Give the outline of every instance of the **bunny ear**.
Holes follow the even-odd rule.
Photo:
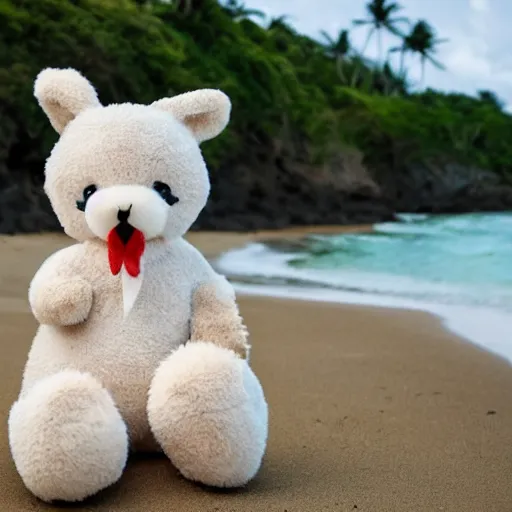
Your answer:
[[[227,125],[229,121],[231,110],[231,102],[228,96],[220,90],[210,89],[201,89],[195,91],[189,92],[170,98],[165,98],[154,102],[151,106],[167,112],[172,115],[186,126],[192,133],[198,142],[201,142],[215,137],[221,133]]]
[[[63,132],[68,123],[83,111],[88,108],[101,106],[96,91],[89,81],[81,74],[77,70],[69,68],[65,69],[46,68],[38,74],[34,84],[34,94],[53,127],[59,134]]]

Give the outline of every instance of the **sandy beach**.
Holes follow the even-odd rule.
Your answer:
[[[512,367],[504,361],[445,330],[436,317],[420,312],[241,296],[238,302],[252,337],[252,364],[265,390],[270,410],[269,448],[259,475],[246,489],[228,492],[210,491],[182,479],[164,457],[131,460],[120,482],[88,502],[71,508],[80,511],[209,512],[318,512],[322,511],[409,512],[512,512]],[[0,510],[5,512],[57,510],[36,500],[24,487],[14,467],[8,447],[6,417],[19,389],[22,371],[36,325],[27,305],[27,289],[31,278],[46,256],[71,242],[61,235],[0,237],[0,319],[2,351],[0,361]],[[278,233],[249,234],[191,233],[188,239],[209,257],[258,237],[282,236]],[[300,230],[287,235],[300,236]]]

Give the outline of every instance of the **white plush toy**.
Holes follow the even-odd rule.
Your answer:
[[[219,134],[228,123],[232,104],[223,92],[207,89],[194,91],[145,105],[124,103],[102,106],[92,85],[76,70],[47,68],[35,80],[35,96],[60,137],[45,165],[45,190],[64,231],[78,242],[50,256],[41,266],[30,284],[29,301],[34,315],[40,324],[25,367],[20,395],[10,411],[8,423],[10,445],[15,465],[26,487],[43,501],[80,501],[113,484],[121,477],[130,451],[163,451],[185,478],[211,486],[234,487],[245,485],[259,470],[266,447],[268,428],[268,408],[260,383],[248,364],[247,332],[238,311],[233,289],[183,237],[204,207],[210,191],[208,172],[198,144]]]

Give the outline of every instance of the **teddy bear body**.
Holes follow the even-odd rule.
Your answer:
[[[198,251],[181,238],[171,244],[163,242],[149,246],[146,258],[146,275],[137,300],[129,316],[123,320],[120,279],[110,273],[104,244],[86,242],[63,249],[48,259],[48,268],[43,269],[43,274],[59,271],[69,273],[69,279],[78,277],[93,283],[95,300],[86,322],[70,326],[41,325],[34,339],[26,367],[22,390],[22,396],[40,379],[66,368],[92,373],[111,394],[129,430],[132,450],[159,449],[152,438],[147,419],[147,400],[151,379],[157,367],[172,351],[189,340],[193,291],[200,283],[215,277],[209,265]]]
[[[37,78],[33,92],[60,137],[45,164],[45,189],[54,210],[66,233],[77,242],[47,258],[30,283],[28,297],[32,312],[40,324],[28,356],[19,396],[9,412],[9,443],[16,467],[27,488],[43,501],[80,501],[115,483],[123,473],[130,451],[162,450],[185,478],[211,486],[230,487],[242,486],[257,474],[266,448],[268,411],[261,384],[249,365],[248,333],[240,317],[233,288],[183,237],[207,202],[210,184],[199,144],[218,135],[228,123],[231,101],[220,91],[205,89],[159,100],[150,105],[126,104],[102,106],[93,87],[78,71],[70,69],[45,69]]]

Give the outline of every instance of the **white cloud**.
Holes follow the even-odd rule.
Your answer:
[[[462,78],[487,77],[491,74],[491,66],[488,59],[474,51],[470,44],[459,44],[452,49],[447,55],[445,60],[445,64],[454,74],[458,75]]]
[[[487,80],[492,74],[492,62],[490,56],[489,40],[490,30],[492,26],[488,0],[470,0],[470,10],[466,13],[466,18],[468,22],[468,28],[464,29],[464,25],[456,31],[451,34],[450,41],[445,56],[445,63],[449,72],[465,79]]]
[[[490,4],[489,0],[469,0],[469,3],[470,7],[473,11],[480,12],[488,12],[490,9]]]

